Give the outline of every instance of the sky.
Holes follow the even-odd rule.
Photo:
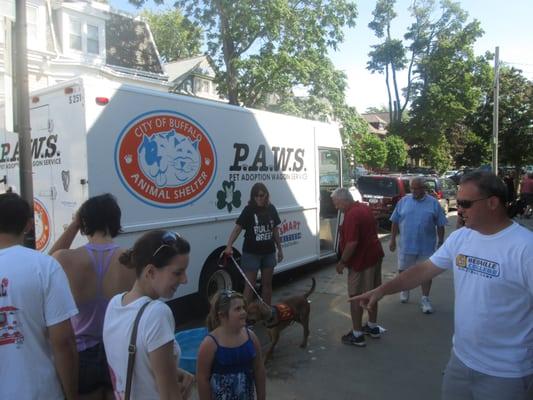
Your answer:
[[[533,81],[533,0],[461,0],[460,5],[469,15],[469,21],[477,19],[485,33],[476,43],[474,47],[477,56],[489,51],[494,52],[495,47],[499,45],[500,61],[523,71],[524,75]],[[388,102],[384,76],[370,73],[366,68],[370,46],[379,42],[368,27],[368,23],[372,20],[372,12],[375,6],[375,0],[360,0],[356,2],[358,9],[358,15],[355,28],[345,28],[345,39],[336,52],[331,52],[330,56],[337,69],[344,71],[348,79],[348,88],[346,92],[346,100],[349,105],[355,106],[361,114],[369,107],[385,106]],[[395,9],[398,16],[392,23],[392,36],[401,39],[406,29],[412,22],[408,9],[413,0],[397,0]],[[113,8],[135,14],[141,11],[125,0],[107,0]],[[158,6],[151,0],[147,0],[145,7],[156,11],[170,8],[175,1],[166,1],[165,5]],[[406,73],[400,73],[399,78],[400,88],[406,85]]]

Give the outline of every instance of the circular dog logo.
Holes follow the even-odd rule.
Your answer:
[[[35,241],[36,249],[40,251],[44,249],[48,244],[50,240],[50,220],[49,215],[44,205],[40,200],[34,199],[34,206],[35,228]]]
[[[184,115],[170,111],[159,111],[143,114],[132,121],[122,130],[117,142],[115,152],[115,165],[121,181],[128,191],[141,201],[157,207],[168,208],[177,208],[189,204],[203,195],[211,184],[216,172],[216,151],[208,134],[199,124]]]

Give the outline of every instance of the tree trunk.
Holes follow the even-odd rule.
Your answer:
[[[239,105],[238,88],[237,71],[234,65],[235,55],[235,46],[230,35],[229,23],[224,10],[220,1],[216,1],[216,5],[219,13],[221,27],[223,56],[226,69],[225,79],[227,87],[227,93],[229,104],[235,105]]]
[[[389,65],[388,63],[386,64],[385,73],[386,83],[388,96],[389,110],[389,118],[390,124],[393,120],[392,98],[389,81]]]
[[[395,104],[396,104],[395,109],[394,122],[400,122],[401,120],[402,111],[400,105],[400,100],[397,81],[395,68],[394,64],[391,64],[392,72],[393,83],[395,94],[396,101]]]

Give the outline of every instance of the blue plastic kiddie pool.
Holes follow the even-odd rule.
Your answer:
[[[181,356],[179,364],[179,367],[193,374],[196,374],[196,364],[199,347],[201,343],[207,334],[208,333],[207,328],[203,327],[204,328],[198,328],[177,332],[175,336],[177,342],[178,342],[181,349]]]

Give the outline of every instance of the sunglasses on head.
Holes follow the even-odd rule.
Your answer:
[[[485,197],[483,198],[472,200],[457,200],[457,206],[462,208],[465,209],[471,208],[475,202],[476,202],[487,199],[489,197]]]
[[[161,239],[162,243],[154,252],[152,256],[153,257],[155,257],[163,248],[168,247],[172,248],[172,244],[176,243],[177,239],[181,237],[178,233],[170,231],[166,231],[162,236]]]
[[[225,289],[220,292],[220,298],[225,300],[228,299],[236,298],[239,293],[236,291],[231,289]]]

